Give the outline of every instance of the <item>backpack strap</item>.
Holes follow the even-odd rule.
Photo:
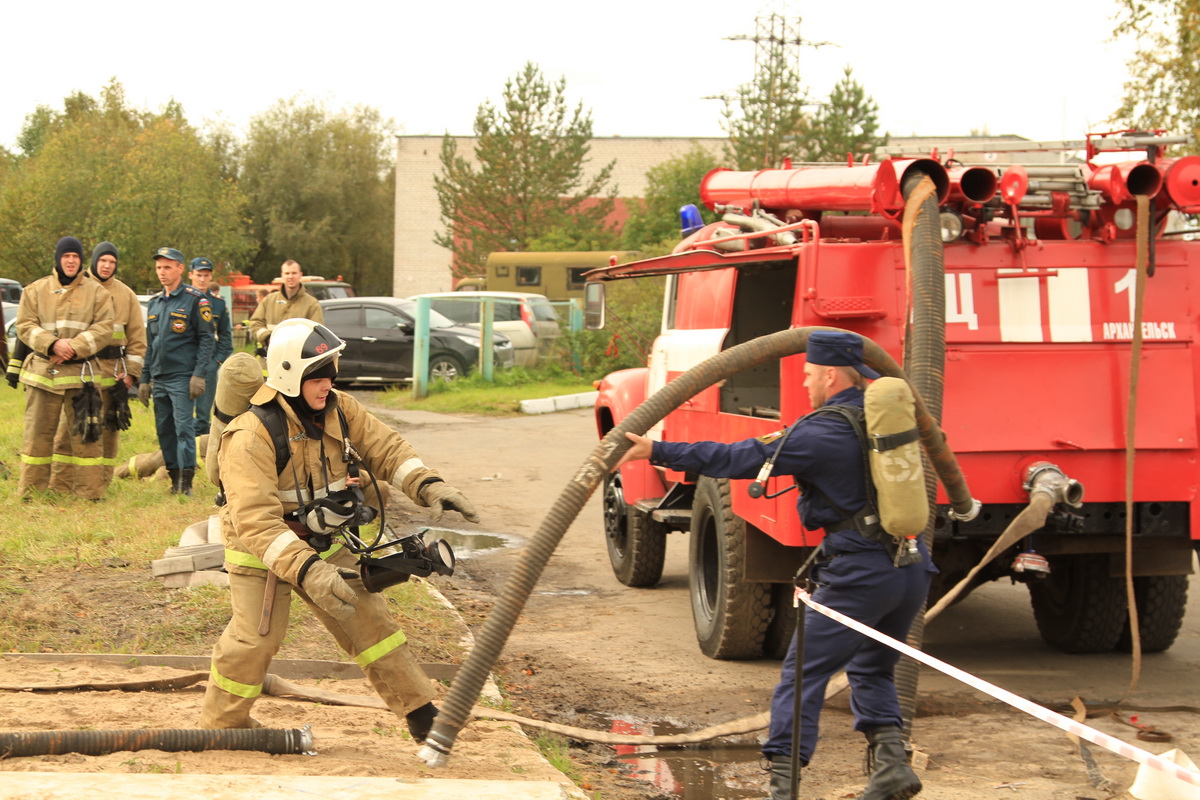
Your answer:
[[[275,449],[275,461],[277,476],[281,474],[289,461],[291,456],[289,440],[287,434],[286,416],[278,404],[273,402],[266,406],[251,405],[249,409],[265,426],[269,434]]]

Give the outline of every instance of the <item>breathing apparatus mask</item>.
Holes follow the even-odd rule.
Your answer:
[[[405,581],[412,575],[426,577],[434,573],[446,576],[453,575],[456,562],[452,547],[442,539],[427,544],[423,539],[427,529],[399,538],[381,519],[380,533],[369,545],[358,537],[358,526],[373,523],[379,515],[376,509],[366,504],[362,490],[357,485],[327,495],[308,504],[302,513],[296,513],[296,519],[308,533],[307,542],[320,553],[332,545],[334,538],[339,538],[349,550],[359,556],[360,575],[368,591],[376,592]]]

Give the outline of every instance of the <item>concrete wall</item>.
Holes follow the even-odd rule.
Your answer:
[[[442,142],[441,136],[398,136],[397,141],[396,172],[395,239],[393,294],[400,297],[431,291],[450,291],[453,287],[450,267],[451,253],[433,242],[434,234],[443,229],[433,180],[441,171],[440,157]],[[726,140],[722,138],[671,138],[614,137],[592,139],[589,166],[596,168],[615,160],[613,179],[621,198],[639,198],[644,195],[646,170],[664,161],[683,155],[696,143],[719,156]],[[458,154],[472,160],[476,143],[475,137],[456,137]]]

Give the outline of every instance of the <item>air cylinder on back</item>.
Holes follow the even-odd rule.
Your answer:
[[[217,454],[222,433],[229,421],[249,408],[251,399],[264,382],[262,368],[254,357],[248,353],[239,352],[231,355],[221,366],[218,372],[205,466],[209,477],[214,485],[219,485],[219,469]]]
[[[893,377],[883,377],[872,382],[865,392],[864,405],[866,427],[871,444],[869,458],[872,480],[876,489],[878,509],[882,526],[892,536],[902,539],[919,536],[926,527],[930,511],[926,492],[921,452],[915,416],[915,401],[911,388],[904,379]]]

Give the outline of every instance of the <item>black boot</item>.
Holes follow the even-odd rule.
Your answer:
[[[191,497],[192,495],[192,485],[195,471],[194,467],[193,469],[184,469],[180,470],[179,493]]]
[[[769,786],[770,790],[770,800],[794,800],[792,792],[793,774],[792,755],[770,755],[767,770],[770,776]]]
[[[419,743],[424,741],[431,729],[438,710],[433,703],[428,703],[406,714],[406,721],[410,734],[415,742]]]
[[[906,800],[917,795],[922,789],[922,783],[909,765],[902,732],[896,726],[887,726],[864,731],[868,741],[868,763],[873,765],[868,784],[859,800]]]
[[[177,494],[180,490],[181,470],[177,469],[168,469],[167,472],[171,481],[171,485],[169,491],[172,494]]]

